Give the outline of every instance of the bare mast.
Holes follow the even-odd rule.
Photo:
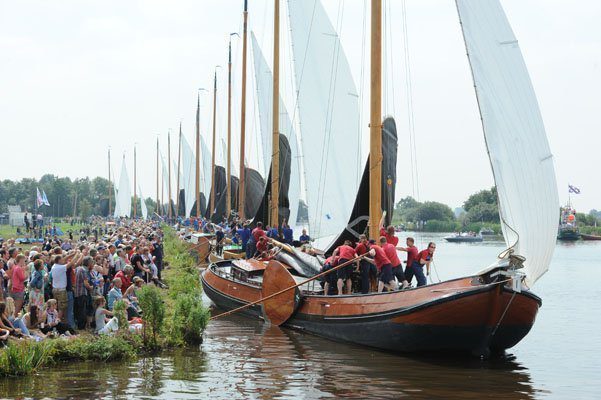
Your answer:
[[[382,155],[382,130],[381,93],[382,46],[381,33],[382,0],[371,0],[371,67],[370,114],[370,180],[369,231],[370,237],[376,239],[379,235],[379,222],[382,215],[381,203]]]
[[[279,208],[279,100],[279,30],[280,8],[280,0],[274,0],[274,37],[273,60],[273,90],[272,103],[273,107],[272,118],[273,129],[272,150],[271,181],[271,201],[270,226],[279,226],[278,216]]]
[[[247,55],[247,30],[248,8],[247,0],[244,0],[243,25],[243,44],[242,67],[241,109],[241,125],[240,148],[240,161],[239,184],[238,189],[239,193],[238,200],[238,214],[242,221],[245,217],[245,187],[246,183],[245,168],[245,140],[246,118],[246,87]]]

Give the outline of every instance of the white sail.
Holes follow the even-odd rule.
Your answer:
[[[118,197],[118,190],[116,185],[113,185],[115,202],[115,208],[113,212],[113,217],[115,218],[119,217],[120,213]]]
[[[116,202],[117,204],[115,210],[115,217],[125,216],[130,217],[131,213],[132,201],[132,197],[131,192],[130,183],[127,171],[125,157],[122,162],[122,166],[120,178],[119,183],[119,188],[117,193]]]
[[[352,210],[358,185],[356,172],[358,160],[353,156],[356,152],[356,140],[349,139],[358,137],[360,108],[358,96],[349,65],[337,34],[319,0],[289,0],[288,4],[295,72],[303,161],[306,183],[306,199],[308,208],[310,236],[314,238],[322,238],[340,233],[346,225]]]
[[[182,151],[182,168],[181,185],[184,190],[185,196],[185,217],[189,218],[196,198],[196,181],[195,183],[196,176],[195,157],[192,149],[183,135],[182,136],[182,141],[181,145]],[[202,168],[200,172],[202,176]]]
[[[167,164],[161,152],[162,175],[162,183],[163,197],[162,201],[164,202],[163,207],[166,207],[165,210],[169,210],[170,205],[169,194],[169,177]],[[165,211],[166,214],[169,211]]]
[[[211,152],[202,135],[200,139],[201,149],[201,168],[204,172],[201,176],[201,183],[200,187],[202,192],[205,196],[206,201],[208,205],[210,195],[212,180],[211,173],[211,169],[212,157]]]
[[[257,42],[255,35],[251,32],[253,55],[257,90],[258,104],[263,153],[263,175],[267,181],[272,155],[271,151],[272,135],[272,119],[273,75]],[[280,130],[287,138],[290,145],[291,156],[290,180],[289,185],[288,196],[290,204],[290,213],[288,222],[293,228],[296,224],[300,196],[301,178],[299,161],[300,157],[296,134],[287,110],[280,95],[279,101],[280,115],[279,122]]]
[[[526,282],[530,286],[547,271],[555,246],[558,221],[559,202],[552,156],[535,94],[520,49],[504,12],[498,0],[457,0],[457,7],[462,27],[481,114],[484,133],[498,193],[500,213],[503,233],[508,246],[514,246],[515,253],[525,257]]]
[[[143,219],[146,220],[148,217],[148,211],[146,203],[140,187],[138,184],[138,191],[140,199],[141,205],[141,210]]]

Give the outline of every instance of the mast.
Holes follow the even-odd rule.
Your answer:
[[[239,193],[238,200],[238,215],[242,221],[245,217],[244,213],[245,207],[245,147],[246,103],[246,96],[247,46],[247,25],[248,13],[247,0],[244,0],[243,25],[243,45],[242,68],[241,109],[241,124],[240,147],[240,161],[239,184],[238,189]]]
[[[181,158],[181,153],[182,131],[182,124],[180,120],[179,136],[178,151],[177,173],[176,184],[176,208],[175,212],[176,218],[179,216],[179,212],[180,190],[180,180]]]
[[[133,207],[133,216],[134,220],[136,218],[137,200],[137,191],[136,186],[137,182],[136,181],[137,177],[136,170],[136,164],[137,160],[136,153],[136,148],[134,145],[134,188]]]
[[[172,213],[171,204],[172,197],[171,176],[171,161],[170,140],[170,132],[168,132],[168,218],[171,219],[172,217]]]
[[[200,93],[200,88],[197,95],[196,125],[196,156],[195,163],[196,168],[195,189],[196,211],[196,217],[199,218],[200,216],[200,127],[199,129],[200,121],[199,111],[200,107],[199,99]]]
[[[371,80],[370,103],[370,179],[369,230],[370,238],[377,239],[379,236],[379,223],[382,214],[381,205],[381,184],[382,152],[381,113],[381,74],[382,62],[381,58],[382,54],[381,31],[382,0],[371,0]]]
[[[279,225],[278,217],[279,205],[279,34],[280,0],[275,0],[274,9],[274,42],[273,65],[273,93],[272,102],[273,108],[272,117],[273,129],[272,152],[271,181],[271,202],[270,225],[275,226]]]
[[[228,101],[227,124],[227,155],[226,168],[227,172],[226,177],[226,218],[229,219],[231,212],[231,72],[232,68],[231,45],[231,38],[233,34],[230,34],[228,50]]]
[[[211,175],[211,194],[210,199],[209,218],[212,216],[213,210],[215,207],[215,184],[214,180],[215,176],[215,154],[216,132],[216,99],[217,85],[216,72],[215,70],[214,79],[214,85],[213,108],[213,116],[212,139],[212,152]]]
[[[110,147],[108,150],[108,216],[110,219],[111,213],[111,203],[112,193],[111,186],[111,170],[110,151]]]
[[[157,214],[161,215],[161,211],[159,193],[159,139],[157,136],[156,155],[156,205],[157,211],[156,209]]]

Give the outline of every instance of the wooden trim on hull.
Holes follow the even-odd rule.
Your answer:
[[[304,296],[299,309],[284,326],[304,331],[334,340],[348,342],[397,352],[466,351],[479,355],[488,355],[490,351],[500,351],[514,346],[530,331],[541,303],[540,298],[527,291],[517,293],[499,284],[472,284],[477,277],[467,277],[414,289],[389,293],[376,293],[339,296]],[[261,299],[261,286],[228,280],[208,268],[201,277],[206,293],[217,306],[226,309],[231,309]],[[262,318],[262,310],[260,306],[254,306],[245,314]]]

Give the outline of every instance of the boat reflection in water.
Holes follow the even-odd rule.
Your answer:
[[[206,346],[221,353],[216,365],[210,365],[211,370],[229,371],[223,374],[219,388],[234,386],[235,392],[245,398],[255,398],[258,393],[260,398],[322,398],[331,396],[358,398],[397,398],[409,395],[426,398],[481,398],[485,396],[495,398],[533,398],[535,394],[528,371],[509,357],[494,360],[482,361],[471,358],[405,357],[356,346],[335,342],[233,315],[213,322],[206,331]],[[213,312],[218,313],[223,311],[217,308]]]

